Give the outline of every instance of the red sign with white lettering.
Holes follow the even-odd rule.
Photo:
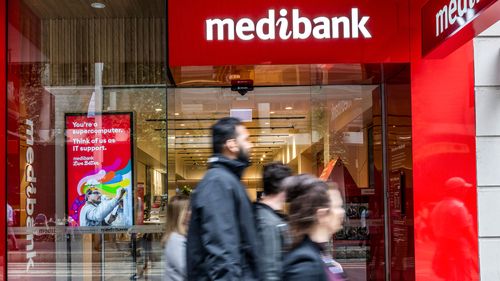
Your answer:
[[[429,53],[442,43],[458,33],[468,25],[486,9],[499,0],[430,0],[422,9],[422,31],[423,35],[422,42],[422,51],[424,55]],[[478,35],[474,31],[473,36]],[[483,30],[479,30],[476,32],[480,32]]]
[[[186,0],[184,1],[168,1],[169,62],[169,66],[228,65],[281,64],[408,62],[409,58],[409,21],[407,1],[392,0],[384,1],[361,1],[357,0],[339,1],[324,0],[308,1],[289,0],[285,1],[254,0],[250,6],[249,2],[218,0],[214,1]]]

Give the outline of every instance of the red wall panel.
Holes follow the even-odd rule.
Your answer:
[[[412,52],[411,73],[414,179],[415,247],[416,281],[439,280],[479,280],[478,263],[478,251],[475,134],[473,45],[470,41],[447,56],[440,59],[421,59],[420,10],[423,1],[414,1],[412,8]]]

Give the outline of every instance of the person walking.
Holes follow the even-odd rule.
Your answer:
[[[7,203],[7,241],[11,241],[11,247],[6,247],[10,250],[11,249],[15,251],[18,251],[19,249],[16,237],[12,227],[15,227],[15,213],[13,209],[10,204]]]
[[[292,249],[286,256],[284,260],[283,280],[290,281],[334,281],[346,280],[341,265],[328,255],[325,246],[328,242],[334,233],[341,229],[345,213],[340,192],[337,190],[329,190],[327,184],[323,181],[309,175],[304,175],[295,176],[287,189],[287,196],[290,203],[289,212],[289,223],[291,232],[293,236],[293,245]]]
[[[186,264],[186,239],[189,215],[189,197],[182,195],[177,195],[172,198],[167,206],[167,218],[165,228],[165,232],[162,241],[164,245],[165,265],[164,281],[182,281],[187,279]]]
[[[187,241],[187,262],[188,280],[198,281],[209,280],[259,280],[257,260],[257,237],[252,204],[243,185],[240,180],[245,169],[249,164],[249,154],[252,146],[249,140],[249,133],[237,118],[226,117],[219,120],[212,127],[212,142],[214,155],[208,161],[209,167],[207,172],[193,193],[191,201],[191,213]]]
[[[282,262],[284,248],[288,247],[288,228],[283,216],[279,211],[282,211],[286,198],[286,194],[284,184],[285,179],[292,175],[292,170],[287,166],[279,162],[273,162],[263,166],[263,183],[264,195],[263,199],[255,204],[255,212],[260,249],[259,267],[261,271],[262,280],[269,281],[281,280]]]

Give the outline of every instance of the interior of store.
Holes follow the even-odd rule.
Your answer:
[[[249,197],[257,201],[262,194],[261,172],[264,164],[274,161],[286,163],[297,173],[308,173],[324,178],[330,185],[342,190],[347,216],[343,231],[336,234],[334,241],[334,257],[340,260],[353,280],[375,280],[384,276],[384,231],[382,109],[383,97],[380,91],[385,90],[392,99],[385,109],[390,113],[385,121],[390,125],[386,140],[390,147],[395,148],[394,161],[389,161],[394,171],[408,170],[411,166],[411,157],[407,156],[411,148],[411,114],[409,110],[409,93],[405,87],[406,65],[331,64],[327,65],[296,65],[213,67],[185,67],[172,69],[174,87],[168,89],[168,146],[169,172],[168,190],[170,195],[180,191],[192,191],[207,169],[206,159],[211,156],[210,137],[210,126],[218,119],[225,116],[244,116],[243,123],[250,131],[250,139],[254,145],[251,155],[252,164],[243,176]],[[230,87],[233,79],[252,80],[255,88],[243,95]],[[412,188],[407,179],[398,179],[393,209],[400,209],[402,199],[399,193],[401,189]]]

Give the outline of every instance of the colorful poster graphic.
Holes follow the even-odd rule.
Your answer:
[[[77,226],[105,226],[109,225],[118,227],[131,226],[133,222],[133,139],[133,113],[113,113],[96,114],[90,117],[86,114],[65,114],[66,138],[66,159],[67,205],[70,225]],[[123,189],[125,193],[120,200],[114,200],[119,198]]]

